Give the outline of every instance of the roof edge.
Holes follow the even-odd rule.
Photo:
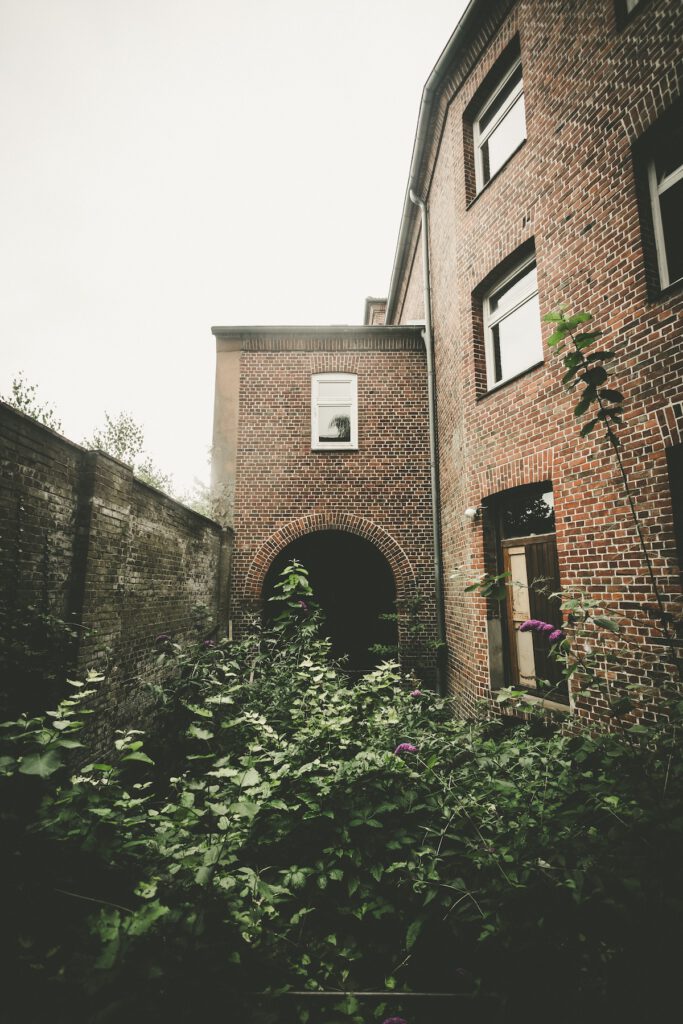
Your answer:
[[[270,336],[309,336],[330,335],[341,336],[372,335],[377,337],[404,334],[408,336],[415,334],[421,335],[422,327],[414,325],[248,325],[246,326],[212,326],[211,331],[215,338],[224,338]]]
[[[389,322],[395,314],[396,295],[403,254],[408,238],[411,208],[410,191],[415,189],[426,150],[429,134],[430,121],[434,104],[438,98],[440,89],[452,64],[455,55],[465,42],[474,18],[484,6],[486,0],[470,0],[434,67],[423,89],[411,159],[408,182],[406,189],[397,244],[392,269],[387,301],[386,318]]]

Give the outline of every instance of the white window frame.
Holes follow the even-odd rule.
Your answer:
[[[661,213],[660,196],[683,179],[683,163],[664,178],[661,183],[657,181],[656,158],[652,158],[648,166],[648,176],[655,242],[661,289],[665,289],[683,278],[678,278],[672,281],[669,272],[664,229]]]
[[[358,450],[358,412],[357,389],[357,375],[352,373],[330,372],[313,374],[311,381],[311,449],[320,451],[337,450]],[[350,440],[330,442],[319,440],[319,408],[325,406],[338,406],[345,403],[335,400],[320,400],[319,393],[319,382],[349,382],[351,386],[351,397],[349,405],[350,415]]]
[[[475,169],[476,189],[478,193],[496,176],[505,164],[496,170],[488,179],[484,180],[484,165],[482,148],[487,139],[498,126],[518,99],[524,94],[524,84],[523,75],[507,101],[498,113],[497,117],[481,132],[480,122],[511,78],[521,67],[521,57],[518,57],[486,99],[473,122],[473,137],[475,157]],[[525,112],[524,127],[524,134],[518,145],[526,139],[526,114]],[[514,146],[507,159],[511,157],[519,146]]]
[[[487,370],[487,390],[491,391],[499,387],[535,366],[543,362],[543,355],[542,340],[538,358],[533,360],[525,367],[509,377],[504,377],[499,380],[495,380],[495,370],[496,364],[493,331],[494,326],[503,320],[533,298],[538,295],[538,284],[532,287],[510,308],[501,313],[492,313],[490,306],[491,297],[500,291],[516,277],[536,264],[536,257],[535,253],[518,262],[510,272],[495,281],[493,285],[485,294],[483,298],[483,312],[486,366]],[[542,339],[541,326],[539,320],[539,339]]]

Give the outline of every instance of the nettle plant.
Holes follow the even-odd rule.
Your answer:
[[[359,680],[350,680],[329,657],[329,644],[310,629],[310,594],[305,576],[295,565],[284,573],[277,619],[238,642],[198,640],[183,647],[162,640],[171,676],[164,734],[145,737],[130,724],[108,756],[94,762],[78,744],[86,711],[95,711],[101,679],[93,677],[50,714],[4,723],[0,735],[0,878],[3,919],[4,1007],[17,1006],[17,1020],[140,1021],[208,1019],[218,1007],[246,1024],[279,1024],[285,1018],[311,1024],[366,1024],[399,1015],[411,1024],[434,1024],[434,1008],[417,1009],[404,992],[448,992],[470,997],[488,1020],[486,997],[506,1008],[503,1020],[533,1019],[540,1010],[570,1024],[600,1007],[611,1012],[647,1001],[649,1013],[662,986],[642,982],[648,971],[669,969],[671,945],[683,907],[676,883],[683,854],[683,771],[678,747],[669,733],[654,732],[647,743],[629,744],[616,735],[568,735],[541,721],[459,721],[449,700],[411,688],[394,663],[386,663]],[[382,993],[369,1005],[366,992]]]

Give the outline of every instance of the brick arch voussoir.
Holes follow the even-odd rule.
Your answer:
[[[519,458],[500,465],[488,467],[478,474],[478,497],[483,498],[513,488],[553,479],[554,449],[548,448],[538,451],[529,457]]]
[[[402,604],[416,595],[415,574],[411,563],[402,547],[387,531],[363,517],[344,512],[317,513],[301,517],[286,524],[269,537],[260,547],[247,572],[244,591],[245,602],[252,607],[257,607],[261,602],[263,588],[268,570],[277,555],[291,543],[304,535],[325,530],[337,530],[354,534],[372,543],[386,559],[392,571],[396,587],[397,604]]]

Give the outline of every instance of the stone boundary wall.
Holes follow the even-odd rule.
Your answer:
[[[88,451],[14,409],[0,402],[0,622],[8,623],[28,609],[85,627],[71,656],[75,672],[97,666],[106,676],[98,706],[105,712],[93,717],[94,746],[106,747],[114,729],[139,722],[150,704],[149,682],[157,680],[155,637],[165,632],[180,640],[197,634],[197,622],[202,619],[202,636],[226,628],[232,533],[134,477],[131,468],[99,451]],[[11,692],[12,679],[0,680],[0,689],[14,708],[21,705],[21,696]]]

